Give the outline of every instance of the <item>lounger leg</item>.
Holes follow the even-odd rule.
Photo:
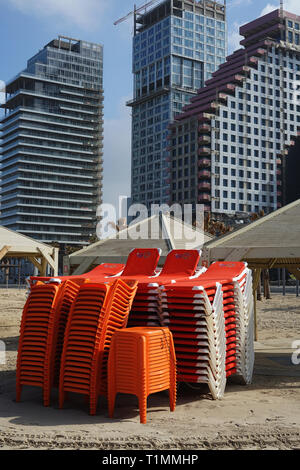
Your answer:
[[[116,395],[115,393],[109,393],[108,398],[108,403],[109,417],[112,418],[113,418],[115,405]]]
[[[21,398],[22,387],[21,385],[17,385],[16,392],[16,402],[20,402]]]
[[[173,388],[170,388],[169,391],[170,409],[172,413],[173,412],[175,411],[176,403],[176,387]]]
[[[59,408],[62,409],[63,407],[66,396],[66,393],[64,391],[60,391],[59,396]]]
[[[146,424],[147,420],[147,397],[145,396],[139,398],[139,403],[140,419],[140,423],[145,424]]]

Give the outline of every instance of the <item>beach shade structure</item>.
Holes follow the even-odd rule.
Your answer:
[[[221,399],[224,395],[226,384],[226,348],[225,325],[223,310],[223,299],[222,284],[212,281],[203,282],[199,280],[182,281],[163,286],[160,291],[161,303],[161,314],[164,326],[168,326],[173,336],[177,362],[177,381],[182,382],[200,384],[207,384],[214,399]]]
[[[104,283],[87,283],[82,285],[70,312],[65,334],[61,362],[59,388],[59,405],[62,409],[67,391],[84,394],[90,403],[90,414],[95,414],[99,395],[107,395],[107,359],[112,335],[116,330],[126,326],[128,316],[137,287],[137,281],[117,279],[112,284]]]
[[[108,394],[109,416],[113,417],[116,395],[119,393],[132,394],[138,396],[140,415],[140,422],[145,424],[147,419],[147,399],[150,394],[160,392],[165,390],[169,390],[170,407],[171,411],[175,411],[176,401],[176,359],[172,336],[168,328],[135,327],[116,331],[113,336],[109,354],[108,367]]]
[[[77,280],[76,283],[71,281],[66,281],[60,284],[46,284],[39,282],[34,285],[28,297],[24,308],[21,322],[16,371],[16,400],[20,402],[21,392],[23,385],[37,386],[43,389],[44,406],[49,406],[51,389],[57,376],[59,368],[61,344],[63,340],[65,322],[73,302],[79,290],[80,284],[85,280]]]
[[[176,280],[187,279],[195,275],[201,254],[200,250],[172,250],[168,255],[162,270],[159,274],[154,277],[150,277],[139,278],[138,290],[130,313],[128,324],[129,327],[148,326],[161,326],[161,320],[159,314],[159,286],[164,283],[175,282]]]
[[[38,281],[47,282],[62,282],[67,280],[86,279],[93,281],[101,282],[105,280],[106,277],[115,276],[122,273],[124,269],[125,265],[124,264],[108,263],[103,263],[87,273],[76,276],[71,275],[69,276],[44,277],[35,276],[31,276],[27,278],[27,282],[30,288]]]

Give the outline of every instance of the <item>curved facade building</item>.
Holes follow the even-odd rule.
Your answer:
[[[1,162],[2,177],[1,192],[1,215],[0,224],[46,243],[53,242],[70,245],[87,244],[89,237],[96,232],[96,210],[102,199],[103,125],[103,49],[101,45],[63,37],[59,37],[48,44],[37,54],[28,61],[27,68],[6,84],[6,102],[2,107],[6,112],[1,121],[1,135],[2,139]]]

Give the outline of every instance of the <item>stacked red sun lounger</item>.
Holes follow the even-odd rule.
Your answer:
[[[226,353],[225,324],[223,310],[223,296],[221,284],[214,282],[200,282],[201,275],[198,281],[193,280],[180,282],[163,286],[161,293],[161,306],[164,325],[169,327],[173,335],[177,362],[178,382],[203,383],[208,385],[214,399],[222,398],[226,384]]]
[[[132,310],[130,314],[128,326],[134,327],[141,326],[159,326],[163,323],[160,317],[159,288],[162,284],[176,282],[183,279],[188,279],[195,275],[200,258],[200,252],[197,250],[173,250],[168,254],[163,268],[159,274],[151,277],[147,276],[137,277],[139,282],[136,297],[133,304]]]
[[[221,398],[224,393],[227,377],[234,374],[240,374],[248,384],[251,380],[253,369],[253,330],[250,326],[253,315],[251,311],[251,302],[252,276],[245,263],[214,263],[208,270],[196,279],[163,286],[160,293],[161,307],[161,314],[164,326],[168,326],[173,334],[178,366],[178,380],[193,383],[207,383],[214,398]]]
[[[224,309],[225,321],[228,322],[226,332],[227,344],[234,344],[233,338],[235,337],[236,351],[234,356],[230,351],[226,361],[231,361],[231,366],[227,371],[227,376],[234,374],[238,374],[246,385],[252,382],[254,362],[254,313],[252,272],[248,268],[246,263],[240,262],[216,262],[211,265],[207,272],[203,275],[202,279],[218,279],[222,284],[223,290],[228,287],[230,291],[228,300],[229,304],[224,303]],[[234,312],[231,307],[232,303],[232,289],[233,287]],[[234,323],[232,313],[236,313]],[[225,277],[223,281],[221,275]],[[235,362],[232,362],[233,358]]]
[[[133,277],[138,280],[138,287],[128,321],[128,327],[139,326],[158,326],[160,325],[157,313],[157,301],[154,290],[146,284],[143,283],[145,279],[149,282],[155,279],[159,273],[157,267],[161,251],[158,249],[142,249],[138,250],[133,250],[129,255],[126,266],[121,276],[122,279]]]
[[[107,361],[113,334],[117,330],[128,327],[167,327],[172,331],[177,359],[177,376],[179,382],[207,384],[214,399],[223,398],[227,377],[238,374],[246,384],[251,383],[254,363],[254,314],[252,284],[252,273],[243,262],[217,262],[206,268],[199,269],[200,252],[196,250],[174,250],[170,252],[161,271],[157,267],[161,251],[157,249],[135,249],[129,255],[126,266],[118,264],[102,264],[86,275],[51,278],[30,278],[31,289],[23,312],[17,362],[17,400],[20,400],[22,387],[27,384],[43,388],[44,404],[49,405],[52,385],[59,385],[59,399],[61,408],[68,392],[84,394],[89,401],[91,414],[95,414],[99,395],[107,395]]]
[[[105,278],[111,276],[117,276],[121,274],[124,269],[124,264],[110,263],[103,263],[93,269],[89,272],[81,275],[59,276],[49,277],[31,276],[26,280],[30,288],[37,282],[55,282],[59,283],[68,280],[76,281],[76,279],[87,279],[93,281],[101,282]]]

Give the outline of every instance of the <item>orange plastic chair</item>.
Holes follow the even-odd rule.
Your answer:
[[[133,394],[137,396],[139,401],[140,417],[140,422],[146,424],[147,404],[147,397],[151,394],[165,390],[169,390],[170,410],[174,412],[176,404],[176,359],[172,335],[169,329],[161,327],[155,328],[137,327],[125,329],[115,332],[112,340],[108,363],[108,395],[109,417],[113,417],[115,402],[117,393]]]

